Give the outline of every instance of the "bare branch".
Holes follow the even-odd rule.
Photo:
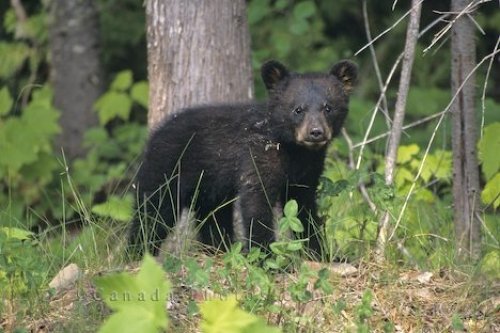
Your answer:
[[[353,151],[352,140],[345,129],[346,128],[342,128],[342,134],[344,138],[348,145],[349,153],[348,151],[349,161],[349,166],[351,170],[355,170],[354,160],[353,155]],[[367,203],[372,211],[376,214],[377,212],[377,208],[376,206],[371,199],[367,190],[365,184],[361,183],[358,187],[364,199]]]
[[[481,100],[482,109],[481,126],[480,137],[484,136],[483,135],[484,126],[485,122],[485,100],[487,85],[492,66],[493,66],[494,57],[491,57],[487,70],[483,87],[482,95]],[[497,53],[499,49],[500,42],[500,38],[499,36],[496,43],[494,48],[493,53]]]
[[[409,10],[403,15],[392,25],[374,38],[373,40],[365,45],[355,53],[355,57],[356,56],[376,41],[395,27],[409,15],[413,9],[413,4],[411,9]],[[420,0],[417,5],[421,6],[422,1],[424,0]]]
[[[436,11],[436,13],[443,14],[451,14],[456,15],[451,21],[436,34],[431,43],[427,48],[425,48],[423,52],[425,53],[431,49],[440,39],[447,35],[448,31],[450,31],[452,27],[458,19],[465,15],[467,15],[470,19],[471,17],[469,14],[475,11],[479,5],[493,0],[476,0],[470,2],[464,9],[459,12],[444,12]],[[480,31],[484,34],[484,31],[479,27],[477,23],[473,20],[474,24],[478,27]]]
[[[387,185],[392,185],[393,181],[397,155],[397,150],[399,146],[405,114],[406,102],[409,89],[416,45],[419,33],[419,28],[421,8],[422,1],[416,0],[412,0],[410,18],[409,23],[407,28],[406,39],[403,56],[401,75],[398,90],[392,127],[385,159],[385,181]],[[379,228],[379,233],[377,238],[376,257],[376,261],[383,261],[389,228],[389,214],[387,210],[380,221]]]
[[[25,22],[27,19],[27,15],[23,5],[22,6],[21,0],[11,0],[10,2],[12,7],[14,10],[16,17],[19,22]]]
[[[369,43],[369,48],[371,56],[372,61],[376,75],[379,88],[382,93],[383,89],[383,85],[382,78],[376,55],[375,50],[372,43],[370,43],[372,39],[371,34],[368,16],[367,5],[367,0],[363,0],[362,7],[363,16],[366,35]],[[388,111],[388,105],[387,100],[385,94],[382,94],[382,112],[385,117],[387,125],[389,129],[391,125],[391,120]]]

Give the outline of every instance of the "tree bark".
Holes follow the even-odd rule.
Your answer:
[[[146,4],[148,53],[148,70],[150,86],[150,107],[148,117],[149,128],[153,128],[168,113],[191,105],[224,102],[235,102],[248,100],[253,97],[253,85],[250,56],[250,42],[244,0],[214,0],[210,1],[198,0],[183,1],[167,0],[148,0]]]
[[[393,185],[393,180],[397,157],[397,151],[399,146],[402,130],[408,93],[411,79],[411,75],[416,45],[418,37],[421,12],[422,0],[412,0],[410,18],[406,34],[406,40],[403,55],[401,74],[391,130],[388,141],[388,146],[385,158],[385,181],[386,185]],[[383,214],[379,222],[379,230],[377,238],[375,258],[377,262],[383,261],[385,256],[385,250],[389,229],[390,215],[387,210]]]
[[[50,4],[51,20],[50,35],[51,79],[54,89],[54,104],[62,112],[60,122],[63,131],[56,143],[63,149],[65,156],[71,159],[82,155],[84,151],[82,146],[83,136],[86,130],[97,123],[97,118],[93,110],[93,104],[103,91],[103,74],[100,57],[98,12],[95,7],[95,1],[89,0],[70,1],[66,0],[52,0]]]
[[[456,244],[459,257],[468,257],[477,258],[479,254],[480,242],[480,223],[477,217],[479,206],[479,174],[476,148],[477,138],[477,128],[475,116],[475,76],[473,72],[476,62],[476,57],[474,35],[474,24],[470,18],[462,13],[470,1],[466,0],[452,0],[451,11],[458,16],[452,28],[451,44],[452,68],[451,78],[452,96],[457,96],[451,106],[452,120],[453,179],[454,217]]]

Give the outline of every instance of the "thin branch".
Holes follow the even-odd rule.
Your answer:
[[[441,111],[439,112],[434,114],[420,119],[403,126],[402,129],[405,130],[412,128],[432,120],[440,116],[442,116],[440,115],[446,111]],[[353,145],[353,148],[357,148],[363,145],[365,145],[386,137],[390,134],[390,131],[386,131],[388,132],[383,133],[361,142],[357,143]]]
[[[494,58],[495,57],[491,57],[487,70],[483,87],[482,95],[481,100],[482,109],[481,126],[480,136],[482,139],[484,129],[485,121],[485,101],[487,85],[492,66],[493,66]],[[494,48],[493,53],[496,53],[498,51],[500,42],[500,35],[496,43]]]
[[[403,15],[391,26],[378,35],[370,42],[366,44],[354,54],[356,56],[384,35],[390,31],[395,27],[409,15],[413,9],[413,6]],[[421,6],[422,1],[424,0],[420,0],[417,5]]]
[[[16,17],[19,22],[25,22],[27,19],[27,15],[23,5],[22,4],[20,0],[11,0],[10,2],[12,7],[14,10]]]
[[[342,134],[344,138],[347,143],[349,152],[348,151],[349,162],[349,166],[351,170],[355,170],[354,160],[353,155],[353,149],[352,140],[345,129],[346,128],[342,128]],[[362,195],[362,196],[367,203],[374,214],[377,214],[377,208],[376,206],[371,199],[364,183],[360,183],[358,187]]]
[[[480,0],[478,1],[471,1],[464,9],[459,12],[454,13],[452,12],[444,12],[436,11],[436,13],[442,14],[446,13],[447,14],[451,14],[456,15],[452,20],[435,35],[430,45],[422,51],[425,53],[431,49],[434,45],[450,31],[452,27],[458,19],[465,15],[467,15],[470,19],[470,13],[476,11],[477,7],[484,3],[492,1],[490,0]],[[480,31],[484,33],[483,29],[479,29]],[[478,26],[475,21],[473,22]]]
[[[362,8],[365,30],[366,36],[369,43],[369,48],[373,65],[376,75],[380,91],[383,91],[383,86],[382,77],[373,45],[370,41],[372,40],[371,32],[369,22],[367,6],[367,0],[363,0],[362,4]],[[391,124],[391,120],[388,111],[388,105],[387,100],[385,94],[383,94],[382,105],[382,112],[385,117],[388,128],[390,128]]]
[[[419,33],[419,27],[422,1],[416,0],[412,0],[410,20],[408,24],[400,79],[391,133],[389,137],[388,146],[385,159],[385,181],[387,185],[392,185],[394,177],[394,173],[397,156],[397,151],[401,137],[407,99],[410,83],[416,45]],[[385,252],[385,246],[387,242],[387,235],[389,231],[389,213],[387,210],[383,215],[380,221],[376,247],[376,260],[380,262],[383,260]]]

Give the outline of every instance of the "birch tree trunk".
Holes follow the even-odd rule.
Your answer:
[[[462,14],[464,10],[471,0],[451,0],[451,12],[459,15],[452,27],[451,45],[452,69],[451,80],[452,96],[457,95],[451,107],[452,121],[453,179],[454,217],[457,253],[461,258],[468,257],[477,258],[479,254],[480,242],[480,223],[477,217],[479,206],[479,196],[480,190],[478,165],[476,148],[477,138],[477,126],[475,116],[475,76],[473,72],[476,62],[476,56],[474,36],[474,25],[469,15],[473,13]]]
[[[150,88],[150,107],[148,117],[148,125],[151,130],[166,114],[191,105],[224,102],[235,102],[248,100],[253,97],[253,86],[250,55],[250,40],[246,16],[245,0],[192,0],[188,1],[166,0],[147,0],[146,5],[148,53],[148,69]]]
[[[406,35],[406,39],[403,56],[401,74],[391,130],[388,141],[388,146],[385,158],[385,181],[386,185],[393,185],[394,175],[397,157],[397,151],[399,146],[405,114],[406,103],[409,89],[416,44],[418,39],[422,0],[412,0],[410,17]],[[389,231],[390,214],[387,210],[383,214],[379,222],[379,230],[377,238],[375,258],[378,263],[384,260],[386,243]]]
[[[67,158],[72,159],[83,154],[84,150],[82,146],[83,136],[86,130],[97,123],[97,117],[93,110],[93,104],[103,91],[103,72],[100,57],[100,47],[99,43],[100,37],[98,15],[94,0],[87,0],[72,1],[64,0],[53,0],[50,2],[51,24],[50,31],[51,79],[54,89],[54,104],[62,112],[60,120],[62,132],[57,141],[57,145],[62,148]]]

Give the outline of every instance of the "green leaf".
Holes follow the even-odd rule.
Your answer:
[[[138,103],[142,106],[147,109],[149,105],[149,86],[147,82],[145,81],[141,81],[136,83],[132,86],[131,92],[131,96],[134,101]]]
[[[497,250],[492,250],[485,255],[481,261],[480,266],[480,268],[481,272],[495,279],[500,279],[500,252]]]
[[[130,70],[125,70],[118,73],[112,83],[110,89],[113,90],[120,91],[124,91],[130,88],[132,84],[133,80],[132,71]]]
[[[13,105],[13,100],[7,87],[3,87],[0,91],[0,116],[5,115],[7,115],[10,111]]]
[[[96,281],[101,297],[110,308],[116,311],[102,326],[100,332],[157,332],[158,329],[165,329],[168,324],[168,320],[165,309],[165,303],[169,290],[169,285],[165,277],[165,273],[157,263],[153,257],[146,255],[144,259],[139,272],[136,276],[126,273],[120,273],[103,277],[97,278]],[[144,326],[139,326],[138,322]]]
[[[128,332],[132,333],[139,332],[158,332],[158,327],[155,326],[154,318],[151,315],[146,309],[140,306],[131,306],[111,316],[100,328],[98,332],[103,333]]]
[[[0,62],[0,78],[8,78],[21,68],[25,61],[30,55],[30,49],[25,43],[0,42],[0,56],[2,60]]]
[[[397,168],[394,181],[397,188],[399,189],[405,185],[408,182],[412,183],[414,179],[414,176],[407,168],[403,167],[399,167],[401,168]]]
[[[492,205],[495,210],[500,206],[500,173],[497,173],[494,177],[487,182],[481,194],[481,199],[484,204],[488,205]]]
[[[412,144],[412,145],[403,146],[399,146],[397,154],[397,163],[402,164],[409,162],[413,157],[415,155],[420,151],[420,147],[416,144]]]
[[[304,240],[293,240],[287,242],[286,247],[287,251],[292,252],[294,252],[302,249],[303,247],[303,243],[306,241]]]
[[[237,332],[242,332],[243,328],[251,324],[257,320],[257,317],[251,315],[241,310],[237,306],[238,304],[235,296],[231,296],[224,300],[215,300],[207,301],[200,306],[200,311],[202,315],[201,330],[206,333]]]
[[[288,224],[291,230],[295,232],[299,232],[299,233],[304,231],[304,228],[301,222],[298,218],[294,217],[287,218],[288,220]]]
[[[284,211],[284,215],[287,217],[296,217],[298,213],[298,205],[296,201],[294,200],[290,200],[285,204]]]
[[[289,27],[290,32],[295,35],[301,35],[305,34],[308,30],[309,28],[309,24],[307,20],[305,19],[293,19]]]
[[[304,1],[299,3],[295,6],[293,10],[293,14],[294,18],[298,20],[308,18],[314,15],[316,11],[316,6],[314,2],[312,1]]]
[[[288,5],[289,1],[287,0],[277,0],[274,5],[275,9],[280,10],[281,10],[285,9]]]
[[[251,2],[250,2],[248,6],[248,22],[251,26],[252,25],[262,20],[269,12],[269,0],[255,0]]]
[[[108,217],[118,221],[128,222],[132,218],[133,212],[133,199],[130,195],[123,197],[113,195],[108,197],[107,201],[103,203],[94,205],[92,208],[92,212],[100,216],[104,217]]]
[[[267,326],[263,320],[256,316],[246,312],[238,308],[238,303],[235,296],[231,295],[226,300],[213,300],[207,301],[200,305],[200,310],[202,317],[202,321],[200,325],[202,333],[250,333],[254,332],[267,333],[276,333],[281,331],[278,329]]]
[[[109,91],[100,97],[96,102],[94,106],[98,113],[99,120],[101,125],[106,125],[110,121],[116,118],[119,118],[124,120],[128,120],[132,104],[132,100],[130,98],[127,94],[121,92]]]
[[[20,240],[24,240],[31,239],[33,235],[33,233],[29,231],[23,229],[12,227],[0,227],[0,232],[3,232],[8,238],[12,238]]]
[[[487,180],[488,180],[494,176],[496,172],[500,171],[500,153],[499,155],[500,147],[500,122],[495,122],[485,127],[483,135],[478,145],[479,152],[478,156],[480,161],[482,165],[482,170]]]
[[[443,180],[447,181],[451,178],[452,174],[452,153],[449,151],[438,150],[434,154],[428,155],[425,161],[420,177],[426,182],[427,182],[433,177],[439,180]]]

